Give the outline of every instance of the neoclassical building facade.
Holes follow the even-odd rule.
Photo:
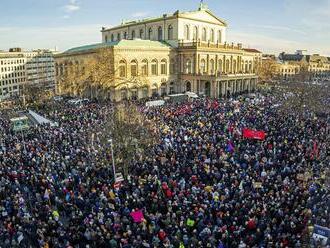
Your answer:
[[[154,95],[163,95],[190,91],[213,98],[226,97],[238,93],[255,90],[257,83],[256,69],[261,60],[262,54],[254,49],[244,49],[241,44],[226,43],[226,37],[227,23],[213,14],[204,3],[200,5],[197,11],[185,12],[176,11],[172,14],[166,14],[158,18],[153,18],[136,21],[127,21],[118,26],[110,28],[102,28],[102,43],[73,48],[55,57],[57,79],[60,80],[65,74],[70,72],[70,67],[75,64],[84,67],[84,60],[96,53],[101,49],[106,49],[110,51],[114,77],[118,81],[106,92],[101,95],[117,101],[127,98],[142,98]],[[121,84],[124,80],[128,84]],[[96,90],[91,87],[91,91]]]

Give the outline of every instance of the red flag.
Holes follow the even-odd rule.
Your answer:
[[[259,131],[253,130],[246,128],[244,128],[243,131],[243,137],[245,138],[261,140],[264,140],[266,135],[264,131]]]

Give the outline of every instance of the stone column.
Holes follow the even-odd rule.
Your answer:
[[[211,97],[214,98],[216,97],[216,92],[217,88],[216,85],[216,81],[211,81]]]
[[[201,80],[197,79],[197,86],[196,84],[197,88],[196,90],[198,95],[199,93],[200,95],[200,81]]]
[[[198,72],[198,67],[197,54],[194,54],[194,72],[192,73],[197,74]]]

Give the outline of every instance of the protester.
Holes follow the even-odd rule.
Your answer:
[[[106,116],[112,111],[113,105],[104,103],[88,103],[78,108],[68,104],[52,105],[38,110],[56,122],[59,126],[40,125],[21,134],[10,131],[10,122],[6,113],[1,113],[0,190],[0,247],[151,247],[303,247],[308,240],[308,227],[317,224],[330,227],[330,198],[323,174],[329,163],[329,119],[316,117],[311,113],[300,114],[294,110],[284,113],[280,106],[290,97],[289,93],[276,92],[269,94],[260,94],[252,98],[239,97],[235,99],[219,100],[202,99],[187,103],[141,109],[147,118],[158,124],[161,142],[147,152],[147,158],[132,163],[129,178],[118,188],[113,188],[111,165],[99,136],[108,134],[101,128]],[[101,131],[91,142],[91,135],[98,127]],[[248,136],[243,135],[243,129],[250,131]]]

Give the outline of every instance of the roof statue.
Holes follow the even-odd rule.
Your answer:
[[[206,3],[205,4],[203,0],[200,1],[199,9],[198,10],[200,11],[205,10],[209,10],[208,5]]]

